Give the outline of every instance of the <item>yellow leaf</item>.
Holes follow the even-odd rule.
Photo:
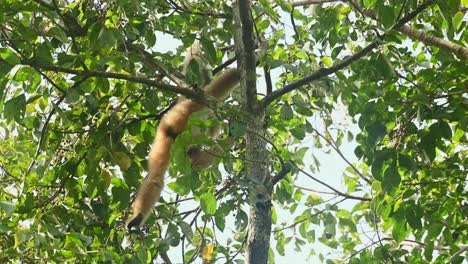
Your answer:
[[[320,198],[321,197],[316,194],[311,194],[310,193],[309,198],[315,200],[319,200]]]
[[[29,230],[24,228],[19,228],[14,235],[14,242],[15,240],[14,248],[16,248],[24,242],[28,240],[30,236],[30,234]]]
[[[210,243],[203,248],[202,252],[202,256],[203,260],[210,261],[213,259],[213,253],[215,245],[216,244]]]
[[[109,186],[111,182],[112,175],[111,172],[107,169],[103,169],[101,172],[101,176],[103,177],[105,184],[105,185],[106,190]]]
[[[321,62],[325,64],[327,67],[331,67],[333,64],[333,63],[330,57],[326,56],[325,56],[321,58]]]

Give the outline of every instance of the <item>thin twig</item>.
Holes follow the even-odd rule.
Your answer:
[[[27,170],[26,174],[28,176],[36,162],[45,139],[46,132],[48,128],[51,118],[57,109],[53,107],[46,119],[44,123],[43,127],[41,131],[39,141],[37,145],[35,155],[30,165]],[[69,91],[75,89],[89,77],[85,76],[84,77],[74,83],[68,90]],[[58,106],[66,97],[66,95],[63,95],[53,104]],[[51,83],[57,87],[59,86],[55,84],[56,83],[52,81]]]
[[[336,145],[335,143],[326,137],[316,129],[314,128],[312,128],[313,131],[329,144],[342,159],[358,174],[360,178],[367,182],[369,184],[373,183],[372,182],[371,180],[366,177],[349,161],[344,155],[341,151]]]
[[[354,196],[355,195],[350,195],[340,191],[339,190],[324,182],[316,178],[302,169],[300,168],[295,164],[293,164],[298,170],[311,179],[321,184],[335,192],[338,195],[343,197],[347,199],[350,199],[364,201],[369,201],[373,200],[371,198]]]
[[[308,217],[297,221],[292,224],[279,229],[274,230],[271,232],[275,233],[291,228],[292,228],[303,222],[310,219],[311,218],[319,215],[328,210],[329,209],[325,208],[315,213],[308,216]],[[346,200],[346,198],[344,198],[330,205],[330,207],[332,207]]]

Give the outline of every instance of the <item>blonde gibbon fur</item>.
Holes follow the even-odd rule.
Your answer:
[[[216,144],[206,150],[206,146],[194,145],[188,146],[187,153],[192,168],[198,170],[205,169],[211,165],[216,155],[223,152],[223,148]],[[203,62],[204,60],[200,45],[200,41],[196,39],[191,47],[187,48],[186,53],[186,57],[184,60],[182,74],[186,76],[189,63],[194,60],[198,63],[199,69],[198,73],[201,80],[200,82],[204,87],[212,77],[210,71]],[[218,125],[213,125],[204,131],[197,127],[193,127],[191,131],[192,139],[202,134],[207,137],[212,138],[218,138],[220,133]],[[202,118],[206,120],[215,118],[214,112],[210,109],[203,109]],[[226,140],[229,146],[233,144],[233,139],[227,136]],[[228,94],[227,94],[219,100],[225,100]],[[182,97],[179,101],[186,99]]]
[[[161,119],[158,125],[154,141],[149,154],[148,163],[148,174],[140,188],[133,204],[133,218],[128,222],[127,226],[130,230],[133,226],[141,226],[146,220],[155,204],[159,198],[164,185],[164,176],[168,168],[170,161],[170,155],[171,147],[174,142],[177,135],[183,132],[187,125],[190,115],[195,112],[205,109],[205,106],[186,98],[181,98]],[[205,93],[220,99],[226,98],[229,94],[239,83],[239,72],[235,69],[227,70],[204,87]],[[197,146],[191,146],[188,150],[188,154],[192,167],[206,167],[210,165],[214,157]],[[192,58],[201,61],[201,55],[198,41],[196,41],[188,53],[184,62],[183,73],[186,73],[187,66]],[[200,133],[199,131],[191,133]]]

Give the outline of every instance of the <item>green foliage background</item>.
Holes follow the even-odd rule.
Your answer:
[[[158,205],[143,234],[129,234],[124,227],[132,197],[146,169],[146,158],[159,116],[178,96],[169,89],[150,82],[170,84],[169,76],[180,72],[185,50],[196,37],[200,38],[208,67],[213,69],[232,56],[232,9],[226,1],[121,1],[1,0],[0,8],[0,262],[88,262],[147,263],[171,247],[179,247],[186,263],[202,258],[206,262],[241,263],[248,223],[246,190],[252,179],[242,173],[244,148],[242,137],[246,127],[232,106],[219,111],[217,122],[237,138],[237,147],[216,160],[216,165],[203,172],[191,171],[184,147],[192,143],[214,144],[211,140],[190,137],[190,133],[181,134],[174,147],[168,187],[173,193]],[[274,207],[299,215],[282,225],[273,213],[274,226],[270,260],[287,253],[284,245],[291,244],[300,252],[307,244],[320,243],[341,252],[339,258],[325,260],[324,254],[311,250],[303,255],[315,254],[328,263],[461,263],[465,260],[468,240],[467,171],[467,59],[458,53],[412,39],[394,28],[395,23],[415,9],[421,1],[411,0],[334,2],[301,7],[281,1],[254,1],[253,11],[257,34],[267,41],[269,50],[258,66],[278,72],[273,81],[273,90],[277,90],[318,70],[338,64],[375,40],[380,46],[342,70],[303,86],[273,101],[266,109],[268,119],[265,126],[270,134],[271,151],[292,166],[292,171],[276,185],[272,198]],[[331,200],[294,186],[294,182],[313,173],[312,169],[319,167],[320,156],[310,156],[309,149],[339,150],[342,140],[358,142],[355,154],[360,160],[342,174],[347,190],[323,189],[335,193]],[[467,0],[435,1],[408,24],[413,28],[462,46],[466,46]],[[357,134],[334,122],[331,113],[339,103],[345,104],[350,115],[361,131]],[[172,52],[161,53],[152,48],[165,45],[160,33],[168,34],[182,43]],[[353,209],[340,208],[342,200],[357,200]],[[192,123],[207,128],[209,123],[196,115]],[[228,230],[227,240],[218,240],[218,233]],[[274,171],[281,171],[281,160],[276,157]],[[315,162],[310,167],[302,161],[307,156]],[[187,201],[194,201],[186,211],[180,210]],[[304,204],[309,208],[297,213],[298,204]],[[371,235],[361,233],[363,225],[372,231]],[[326,229],[322,235],[314,231],[319,225]],[[199,81],[196,75],[187,80],[193,85]],[[225,221],[227,215],[234,219],[235,225]],[[313,140],[304,145],[304,139],[311,136]]]

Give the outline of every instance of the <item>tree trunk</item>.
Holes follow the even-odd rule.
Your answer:
[[[268,260],[268,256],[272,221],[271,218],[271,195],[272,189],[270,186],[271,179],[269,171],[270,165],[270,161],[265,139],[265,130],[263,126],[264,118],[264,113],[257,98],[256,77],[255,42],[253,36],[253,23],[248,0],[239,0],[233,2],[234,20],[234,37],[236,49],[236,54],[238,66],[241,78],[241,88],[242,108],[246,114],[245,120],[247,124],[246,141],[245,177],[250,182],[248,192],[248,200],[251,207],[250,211],[247,242],[245,254],[245,264],[265,264]]]
[[[246,155],[248,161],[255,161],[248,164],[246,177],[252,181],[249,190],[249,202],[251,206],[249,220],[249,225],[245,263],[267,263],[272,222],[271,217],[271,194],[272,190],[268,184],[270,175],[268,170],[269,166],[268,151],[264,139],[258,135],[264,135],[264,131],[261,125],[263,120],[259,117],[249,122],[248,127],[246,147],[247,151]]]

